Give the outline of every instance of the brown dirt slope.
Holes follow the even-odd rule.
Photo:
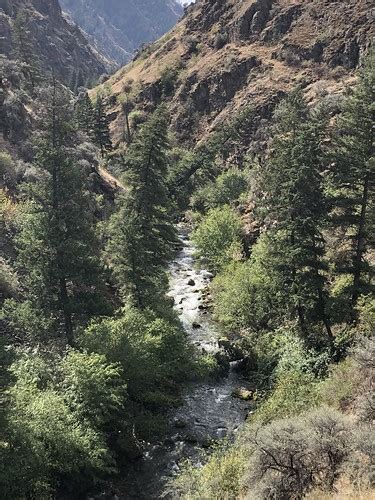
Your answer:
[[[174,29],[157,42],[143,50],[134,61],[117,72],[107,83],[117,98],[127,88],[133,108],[147,113],[162,101],[167,102],[172,115],[172,128],[180,141],[194,143],[237,112],[249,106],[254,108],[257,120],[261,122],[269,118],[276,103],[295,86],[301,85],[310,99],[341,91],[353,82],[353,71],[358,65],[362,55],[367,51],[375,32],[373,0],[197,0],[196,4],[189,7],[184,17]],[[114,103],[111,110],[112,130],[115,141],[121,140],[124,124],[124,118],[119,104]]]

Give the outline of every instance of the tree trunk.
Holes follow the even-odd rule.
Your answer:
[[[69,299],[67,290],[66,279],[61,277],[59,281],[60,293],[60,304],[63,314],[65,327],[65,331],[68,344],[72,346],[74,341],[72,317],[69,306]]]
[[[313,243],[315,266],[315,272],[317,285],[318,303],[319,314],[327,333],[328,338],[331,345],[333,341],[333,336],[331,328],[330,321],[326,313],[326,300],[325,300],[323,287],[321,283],[321,277],[319,271],[319,265],[317,245],[316,241],[316,237],[314,235],[313,239]]]
[[[125,114],[126,132],[127,137],[126,141],[128,145],[130,145],[132,141],[132,137],[129,120],[129,114],[127,106],[125,108]]]

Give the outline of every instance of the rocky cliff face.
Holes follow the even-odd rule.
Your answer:
[[[111,61],[113,66],[117,67],[130,60],[140,45],[156,40],[171,28],[182,14],[181,4],[174,0],[60,0],[62,7],[69,15],[91,38],[100,52],[104,54]]]
[[[40,64],[45,71],[53,70],[58,78],[64,83],[69,85],[73,78],[78,75],[82,83],[94,81],[105,72],[105,60],[92,48],[80,29],[68,23],[63,16],[58,0],[0,0],[0,53],[10,58],[14,50],[14,40],[13,33],[14,21],[18,13],[23,9],[27,15],[26,27],[31,39],[34,53]]]
[[[260,134],[260,125],[270,117],[275,105],[285,94],[298,85],[303,87],[309,100],[328,95],[338,93],[353,82],[353,73],[374,35],[374,20],[371,16],[372,0],[350,0],[346,1],[318,0],[199,0],[187,8],[185,16],[173,31],[112,77],[110,81],[115,95],[119,95],[130,88],[135,109],[150,111],[161,101],[166,101],[171,111],[173,129],[180,140],[193,143],[208,134],[219,124],[249,106],[254,110],[254,127],[252,134]],[[114,106],[111,116],[114,137],[118,139],[123,128],[123,117],[119,106]]]

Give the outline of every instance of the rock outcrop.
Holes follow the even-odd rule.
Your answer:
[[[26,25],[27,32],[36,58],[44,71],[49,72],[53,71],[58,79],[68,85],[76,78],[83,84],[93,82],[106,71],[106,61],[89,43],[79,28],[68,23],[62,13],[58,0],[0,0],[0,54],[10,58],[15,51],[14,28],[14,21],[21,10],[25,11]]]
[[[168,35],[141,53],[136,60],[120,70],[109,81],[115,96],[119,96],[127,87],[130,92],[134,109],[148,114],[162,101],[167,103],[172,116],[172,127],[180,142],[192,145],[208,136],[219,124],[228,120],[241,110],[251,107],[254,115],[250,134],[259,144],[275,105],[289,92],[298,85],[304,88],[310,102],[325,95],[339,93],[354,82],[353,72],[366,52],[375,33],[375,25],[371,16],[372,0],[344,1],[318,0],[198,0],[185,9],[185,16]],[[124,120],[120,106],[115,105],[111,111],[113,135],[115,142],[120,139]]]

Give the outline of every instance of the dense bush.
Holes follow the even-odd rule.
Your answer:
[[[247,448],[238,446],[232,447],[227,443],[219,446],[213,451],[208,462],[199,468],[188,462],[183,465],[183,473],[178,476],[170,485],[171,490],[177,497],[192,500],[200,500],[204,499],[217,500],[234,500],[238,498],[241,492],[242,477],[246,470],[248,455]]]
[[[228,42],[228,34],[226,33],[218,33],[215,38],[214,43],[215,49],[219,50],[220,49],[224,47]]]
[[[349,455],[352,435],[350,419],[337,412],[328,408],[323,408],[307,414],[303,417],[276,421],[265,427],[256,428],[250,439],[254,449],[249,465],[248,484],[256,498],[263,499],[275,498],[280,499],[301,499],[311,488],[316,487],[331,491],[339,475],[341,466]]]
[[[197,247],[199,257],[208,265],[209,269],[215,272],[219,271],[233,260],[241,258],[242,251],[241,236],[241,221],[239,217],[228,205],[222,207],[210,210],[200,223],[193,233],[193,240]]]
[[[253,248],[250,260],[233,264],[226,269],[215,278],[213,285],[215,315],[227,330],[241,331],[241,329],[260,330],[275,327],[285,318],[287,311],[287,297],[277,289],[281,280],[277,266],[272,266],[275,260],[273,249],[266,235],[261,237]]]
[[[193,352],[186,342],[185,334],[178,325],[163,319],[158,318],[151,312],[143,312],[133,308],[126,308],[118,318],[105,319],[92,324],[82,335],[80,341],[82,346],[92,352],[98,352],[105,355],[112,362],[117,362],[121,364],[129,395],[133,400],[153,409],[173,403],[177,394],[175,384],[185,379],[194,368],[194,359]]]
[[[249,174],[236,168],[231,168],[218,176],[216,180],[196,191],[191,198],[191,204],[193,209],[203,211],[223,205],[236,203],[247,190],[249,186]]]
[[[37,498],[50,498],[56,489],[69,494],[71,498],[77,498],[109,473],[114,472],[114,462],[108,447],[108,437],[106,433],[106,426],[111,419],[113,432],[119,426],[113,426],[115,417],[121,421],[126,393],[120,370],[117,365],[107,363],[104,357],[96,354],[90,355],[71,350],[62,361],[58,357],[34,354],[30,352],[19,355],[18,360],[10,367],[14,381],[8,392],[9,405],[7,415],[7,423],[0,452],[2,465],[0,469],[0,488],[5,498],[25,498],[31,496]]]

